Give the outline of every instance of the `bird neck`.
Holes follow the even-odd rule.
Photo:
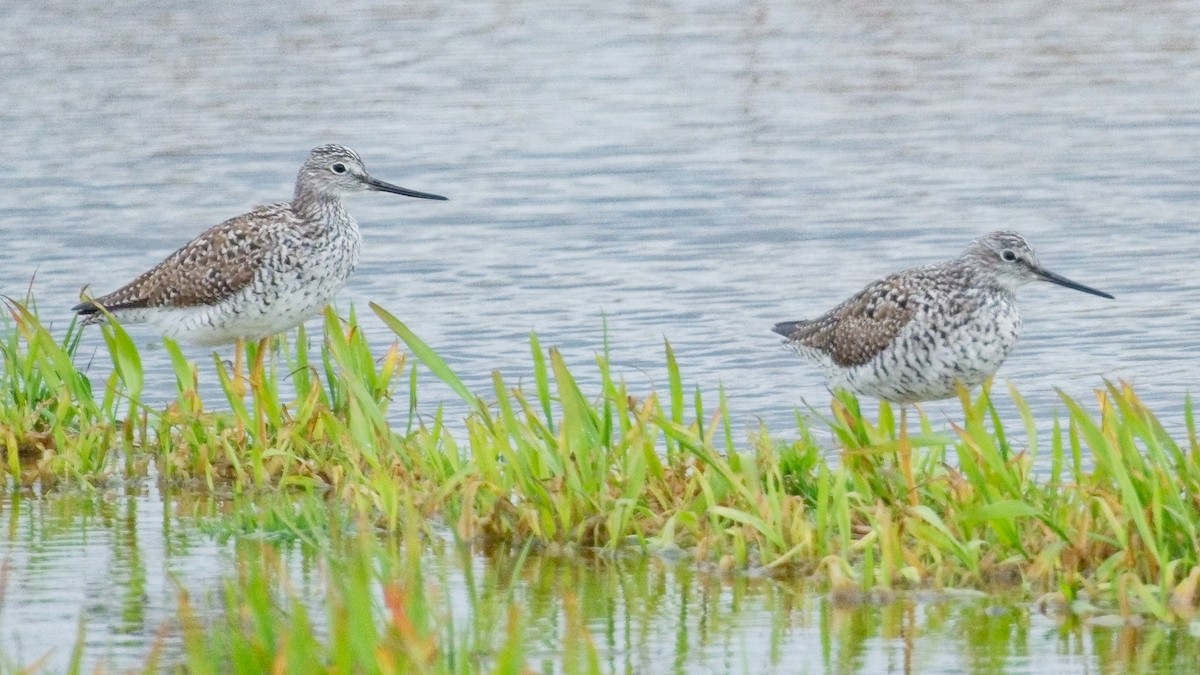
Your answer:
[[[293,210],[307,222],[320,223],[325,226],[336,225],[347,221],[352,222],[344,207],[341,199],[336,195],[297,191],[292,203]]]
[[[976,265],[966,267],[967,273],[964,277],[964,284],[971,287],[984,288],[989,288],[999,291],[1009,297],[1014,298],[1019,287],[1024,284],[1024,280],[999,273],[992,267]]]
[[[937,269],[937,275],[949,280],[958,287],[971,289],[992,288],[1011,295],[1015,293],[1015,286],[982,261],[980,256],[973,256],[969,252],[958,259],[935,265]]]

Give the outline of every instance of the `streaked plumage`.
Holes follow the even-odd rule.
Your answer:
[[[211,228],[117,291],[80,303],[73,308],[88,324],[104,320],[99,304],[124,323],[150,322],[166,334],[194,344],[211,345],[263,338],[290,329],[317,313],[334,298],[358,263],[362,240],[356,222],[346,211],[340,198],[343,193],[374,190],[421,198],[443,200],[441,196],[409,190],[371,178],[356,152],[339,145],[322,145],[313,150],[299,171],[292,201],[262,206]]]
[[[973,388],[995,373],[1017,341],[1022,324],[1014,290],[1033,280],[1047,281],[1107,298],[1113,296],[1079,284],[1044,269],[1026,240],[1015,232],[997,231],[975,240],[960,257],[945,262],[912,268],[876,281],[817,319],[777,323],[772,330],[787,337],[786,346],[821,366],[831,386],[902,404],[953,397],[957,382]]]

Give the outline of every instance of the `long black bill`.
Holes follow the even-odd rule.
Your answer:
[[[1110,299],[1115,299],[1114,296],[1107,293],[1084,285],[1073,281],[1062,276],[1044,269],[1040,269],[1035,271],[1038,276],[1043,280],[1068,288],[1094,295]]]
[[[371,190],[387,192],[415,198],[438,200],[447,200],[445,196],[411,190],[404,188],[367,176],[364,180]]]

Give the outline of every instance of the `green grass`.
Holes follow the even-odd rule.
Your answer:
[[[6,318],[0,323],[3,333],[0,344],[0,442],[3,446],[5,471],[16,481],[26,483],[35,481],[50,485],[63,478],[89,481],[101,478],[109,471],[109,448],[117,444],[116,386],[106,388],[103,403],[95,401],[90,380],[76,368],[74,361],[81,334],[81,328],[72,322],[62,339],[56,339],[27,306],[11,299],[5,299]]]
[[[1122,613],[1174,621],[1195,616],[1200,547],[1200,470],[1190,401],[1184,439],[1173,438],[1130,388],[1116,383],[1096,392],[1098,413],[1064,395],[1065,416],[1043,435],[1020,394],[1009,391],[1019,419],[1000,420],[989,388],[961,395],[962,416],[947,429],[933,429],[925,418],[911,420],[917,504],[909,505],[896,454],[896,411],[882,403],[876,413],[845,392],[833,397],[827,414],[799,417],[794,441],[776,441],[764,428],[743,439],[733,436],[723,393],[690,392],[667,344],[668,390],[636,395],[611,370],[606,344],[594,363],[595,390],[585,391],[558,351],[530,337],[532,386],[523,389],[496,371],[489,391],[472,391],[433,349],[382,307],[370,307],[397,336],[394,345],[368,345],[352,313],[346,320],[328,313],[319,350],[303,331],[270,347],[264,381],[242,400],[224,363],[194,364],[167,341],[177,387],[173,402],[156,408],[140,401],[145,378],[135,345],[117,325],[104,328],[114,375],[95,384],[78,368],[78,328],[57,340],[24,305],[12,301],[3,333],[0,415],[8,480],[12,485],[48,487],[64,481],[83,484],[142,474],[152,462],[166,486],[224,494],[289,494],[334,500],[387,537],[445,526],[466,544],[564,552],[579,550],[683,550],[702,566],[726,574],[751,569],[782,578],[818,576],[847,600],[909,587],[1005,589],[1067,606],[1080,596]],[[471,410],[465,421],[415,417],[421,380],[431,375],[445,383]],[[302,539],[321,518],[301,511],[278,521],[278,530]],[[224,394],[218,401],[203,401],[196,383],[216,376]],[[1029,439],[1028,447],[1015,446],[1010,426]],[[1035,459],[1051,471],[1034,474]],[[404,423],[391,423],[393,407]],[[832,448],[813,439],[834,438]]]

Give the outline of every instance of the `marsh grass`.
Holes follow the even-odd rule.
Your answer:
[[[102,477],[108,472],[109,449],[120,442],[115,439],[114,387],[107,388],[102,402],[95,401],[90,380],[76,368],[74,361],[81,335],[81,328],[73,322],[59,341],[40,322],[26,304],[5,298],[6,317],[0,323],[3,332],[0,347],[0,440],[3,444],[5,471],[17,483],[41,482],[50,485],[60,478],[71,478],[85,482]]]
[[[174,401],[159,408],[141,402],[144,376],[135,345],[117,324],[103,328],[114,371],[97,391],[75,362],[78,327],[57,341],[26,306],[11,301],[3,341],[3,436],[10,484],[47,486],[59,481],[92,482],[113,474],[138,475],[152,461],[164,485],[229,494],[282,494],[346,506],[382,533],[425,532],[440,522],[468,545],[524,547],[570,557],[584,550],[632,550],[692,557],[703,570],[820,579],[845,601],[912,587],[1007,588],[1041,598],[1044,608],[1146,615],[1169,621],[1195,616],[1200,513],[1200,476],[1191,404],[1186,405],[1186,438],[1175,440],[1128,386],[1112,383],[1097,391],[1093,408],[1063,395],[1065,414],[1046,437],[1018,392],[1008,391],[1020,419],[1001,420],[989,388],[960,394],[962,418],[937,431],[922,414],[911,436],[917,500],[911,506],[897,460],[897,412],[884,403],[871,415],[850,394],[836,394],[826,415],[798,415],[794,441],[776,442],[763,428],[741,440],[733,435],[723,391],[709,397],[687,388],[669,344],[664,347],[669,376],[667,391],[634,392],[613,372],[605,345],[588,380],[600,385],[586,392],[559,352],[530,337],[532,386],[520,388],[496,370],[489,392],[472,391],[435,351],[384,308],[370,307],[398,339],[379,354],[368,345],[353,313],[344,320],[328,312],[319,349],[303,330],[263,355],[263,376],[242,399],[224,362],[192,364],[170,340],[165,343],[177,384]],[[415,415],[420,373],[428,372],[461,398],[471,413],[449,425],[441,410],[424,421]],[[296,519],[320,517],[303,510],[276,514],[278,531],[306,532]],[[198,382],[216,373],[224,398],[205,402]],[[832,449],[814,440],[832,436]],[[1038,458],[1049,473],[1033,472]]]

